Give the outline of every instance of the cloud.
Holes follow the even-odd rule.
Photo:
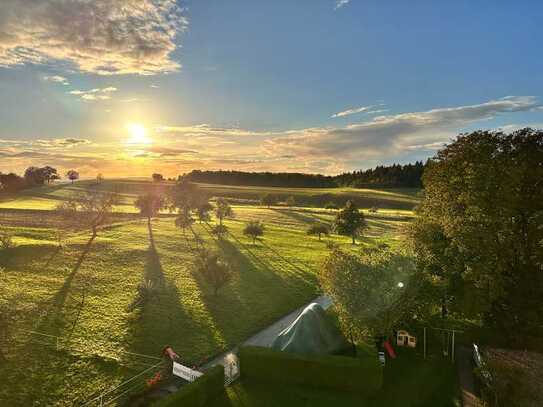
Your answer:
[[[337,10],[349,4],[350,2],[350,0],[337,0],[335,5],[334,10]]]
[[[378,105],[364,106],[356,108],[351,108],[344,111],[339,112],[332,115],[331,118],[336,118],[343,117],[359,113],[377,113],[385,111],[385,109],[377,110],[370,110],[381,106],[385,106],[382,103]]]
[[[183,10],[175,0],[39,0],[1,0],[0,5],[0,66],[8,67],[31,63],[41,63],[59,62],[81,72],[103,75],[120,74],[155,74],[174,71],[180,69],[180,64],[171,59],[171,54],[176,48],[175,40],[179,33],[186,29],[188,22],[183,15]]]
[[[534,96],[509,96],[479,104],[448,108],[439,108],[426,111],[376,117],[367,122],[334,128],[310,128],[297,131],[290,131],[288,135],[267,140],[267,149],[270,155],[295,153],[299,156],[316,158],[329,157],[340,157],[344,159],[360,159],[382,157],[401,153],[407,150],[419,149],[423,146],[433,149],[437,144],[446,142],[462,128],[475,122],[488,120],[500,114],[530,111],[542,106]]]
[[[88,90],[73,90],[68,92],[69,94],[79,96],[83,100],[88,101],[107,100],[111,99],[110,93],[118,91],[118,89],[114,87],[106,87],[104,88],[96,88]]]
[[[60,83],[64,85],[69,85],[69,82],[65,77],[57,75],[52,75],[54,76],[44,76],[43,79],[45,81],[57,83]]]

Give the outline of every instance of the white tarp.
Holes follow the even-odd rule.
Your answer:
[[[175,362],[173,362],[173,374],[186,380],[191,382],[195,380],[199,377],[203,375],[203,373],[192,369],[185,366],[179,363]]]

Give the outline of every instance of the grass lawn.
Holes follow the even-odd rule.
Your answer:
[[[457,393],[456,378],[454,366],[448,361],[439,358],[423,360],[421,355],[413,351],[400,349],[397,360],[388,360],[384,373],[384,383],[380,392],[372,398],[368,398],[354,394],[314,388],[303,386],[274,386],[274,384],[242,380],[227,389],[226,394],[216,400],[210,407],[251,407],[294,406],[298,407],[329,406],[356,407],[360,406],[391,407],[408,407],[412,406],[445,407],[460,406]]]
[[[90,245],[88,231],[67,234],[63,249],[56,247],[54,223],[47,220],[53,215],[48,211],[72,189],[85,187],[85,182],[40,189],[13,200],[4,200],[1,205],[10,210],[0,211],[0,223],[14,233],[15,248],[0,253],[0,301],[14,313],[3,349],[8,360],[0,366],[0,405],[71,405],[82,402],[101,390],[110,388],[149,366],[149,360],[129,356],[125,351],[158,356],[165,345],[170,344],[187,364],[199,363],[233,346],[280,317],[307,302],[319,293],[316,274],[327,251],[325,242],[304,234],[308,224],[317,220],[330,221],[334,215],[331,211],[313,208],[265,208],[246,205],[233,207],[237,217],[226,222],[231,234],[223,241],[217,241],[210,233],[210,225],[195,223],[194,232],[206,246],[219,250],[234,268],[233,280],[214,296],[210,287],[193,273],[193,258],[197,240],[190,231],[185,236],[175,227],[173,217],[165,215],[153,221],[152,239],[145,220],[123,219],[101,231]],[[411,212],[392,210],[370,216],[368,233],[354,249],[382,242],[397,245],[402,228],[412,216]],[[266,235],[255,246],[242,233],[243,224],[250,219],[260,219],[266,224]],[[138,284],[151,280],[155,293],[144,306],[133,311],[128,309],[135,299]],[[27,329],[64,338],[57,350],[54,341],[29,335]],[[122,186],[126,202],[123,211],[132,210],[130,197],[135,195],[127,188],[128,182]],[[331,240],[351,250],[348,237],[331,236]],[[44,199],[52,204],[44,207]]]

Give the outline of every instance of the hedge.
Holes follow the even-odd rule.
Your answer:
[[[381,388],[383,380],[383,371],[376,354],[362,358],[326,355],[322,356],[293,354],[275,351],[268,348],[246,346],[239,349],[240,370],[243,378],[264,382],[273,382],[283,384],[305,385],[315,387],[354,392],[366,395],[372,395]]]
[[[206,405],[224,391],[224,369],[222,365],[217,365],[206,371],[204,375],[197,379],[193,382],[184,386],[178,391],[154,404],[155,406],[164,407],[178,406],[189,407],[202,407]]]

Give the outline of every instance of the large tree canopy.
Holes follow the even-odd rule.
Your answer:
[[[503,328],[505,332],[541,332],[543,321],[543,196],[543,132],[524,128],[509,135],[499,132],[478,131],[458,137],[456,141],[440,151],[428,165],[423,178],[425,197],[419,209],[419,216],[413,227],[412,235],[419,268],[444,282],[444,296],[452,300],[452,306],[481,313],[486,317],[486,321]]]

